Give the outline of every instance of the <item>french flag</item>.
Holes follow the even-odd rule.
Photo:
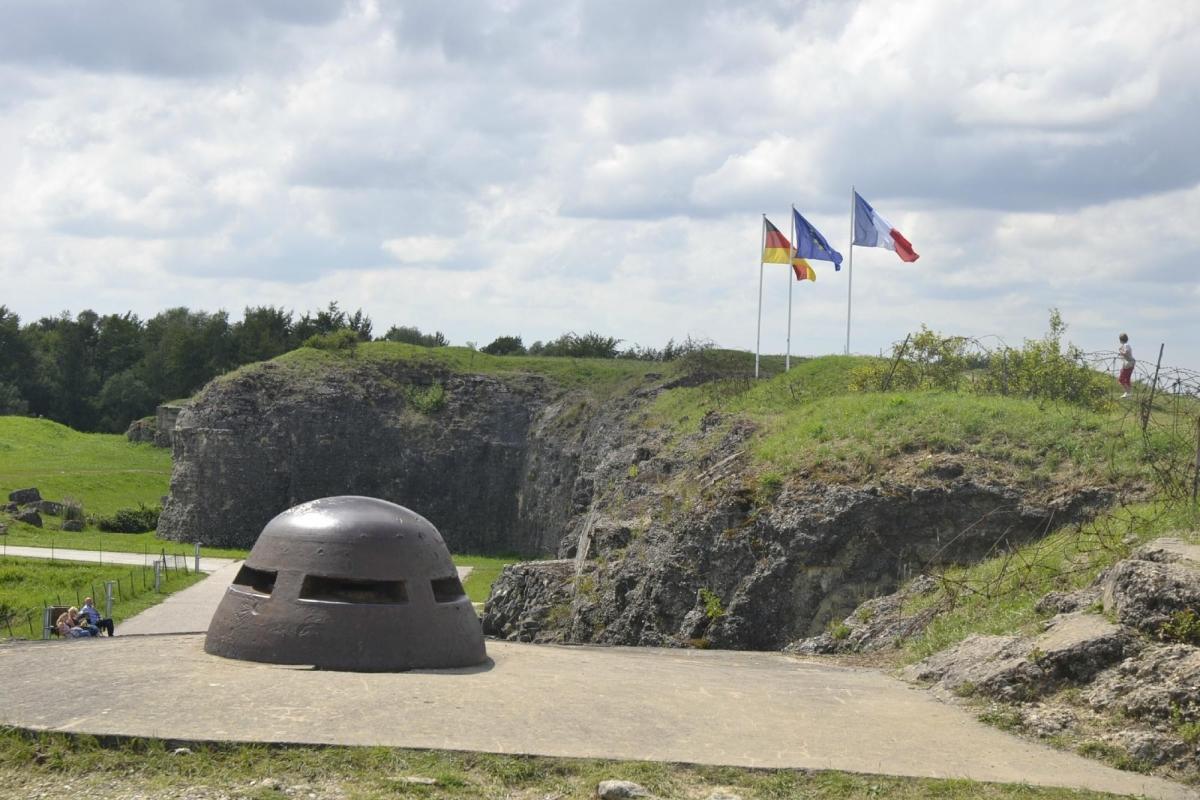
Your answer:
[[[853,244],[862,246],[886,248],[895,252],[904,262],[915,262],[919,257],[911,243],[885,219],[881,216],[855,190],[854,195],[855,204]]]

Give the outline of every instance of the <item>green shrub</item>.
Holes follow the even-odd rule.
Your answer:
[[[699,592],[700,596],[705,608],[706,615],[711,621],[726,615],[726,611],[724,608],[719,596],[707,588],[701,588]]]
[[[63,521],[73,521],[86,522],[82,501],[72,496],[64,496],[62,503],[63,511]]]
[[[1072,403],[1093,410],[1101,410],[1109,404],[1111,379],[1090,367],[1077,347],[1063,344],[1063,336],[1067,327],[1057,309],[1051,309],[1048,332],[1040,339],[1026,340],[1021,348],[1004,347],[998,351],[991,351],[964,337],[944,336],[925,327],[894,346],[890,358],[865,364],[851,372],[849,385],[852,390],[862,392],[897,391],[924,389],[947,391],[969,391]]]
[[[957,391],[962,387],[970,360],[968,352],[969,339],[953,336],[945,337],[923,326],[917,333],[909,335],[904,342],[894,346],[891,358],[886,361],[875,361],[855,369],[850,376],[850,389],[857,391],[885,391],[923,389]]]
[[[770,472],[762,475],[759,480],[760,487],[762,494],[768,497],[773,497],[778,494],[782,488],[784,481],[783,476],[776,472]]]
[[[417,326],[392,326],[382,338],[382,340],[409,344],[431,348],[448,346],[449,342],[442,332],[438,331],[431,334],[422,333]]]
[[[598,358],[613,359],[618,355],[617,347],[622,340],[614,337],[607,337],[595,332],[579,335],[573,332],[569,332],[547,343],[536,342],[528,348],[529,355],[554,356],[581,358]]]
[[[481,352],[492,355],[524,355],[528,352],[522,341],[521,336],[500,336],[487,345],[481,348]]]
[[[1088,366],[1082,358],[1082,352],[1072,344],[1063,349],[1062,339],[1067,327],[1057,309],[1052,309],[1047,333],[1039,340],[1026,340],[1021,349],[1007,348],[989,358],[986,368],[975,384],[977,391],[1069,402],[1094,410],[1100,410],[1108,405],[1112,381]]]
[[[1022,721],[1021,713],[1015,709],[1000,707],[992,707],[979,714],[980,721],[1006,731],[1014,731],[1020,728]]]
[[[852,631],[850,627],[843,621],[837,621],[829,623],[828,630],[831,637],[836,641],[842,641],[848,638]]]
[[[1157,637],[1164,641],[1200,646],[1200,618],[1194,610],[1186,609],[1177,612],[1167,621],[1160,626]]]
[[[354,353],[360,341],[358,334],[352,330],[344,328],[325,334],[316,334],[309,337],[303,342],[303,347],[329,351]]]
[[[444,408],[446,401],[446,393],[444,387],[439,383],[435,382],[426,387],[410,386],[405,389],[404,394],[408,403],[414,410],[426,415],[434,414]]]
[[[96,525],[101,531],[123,533],[139,533],[156,530],[161,509],[156,506],[147,506],[140,503],[137,509],[126,508],[120,509],[110,517],[102,517],[96,520]]]

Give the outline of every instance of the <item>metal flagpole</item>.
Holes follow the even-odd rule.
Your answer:
[[[847,312],[847,326],[845,354],[850,355],[851,307],[852,309],[852,272],[854,235],[855,231],[854,224],[856,207],[855,200],[855,190],[852,185],[851,202],[850,229],[850,241],[848,257],[848,289]]]
[[[765,229],[766,221],[765,212],[762,215],[763,220],[761,237],[762,241],[760,247],[760,277],[758,303],[758,316],[756,340],[755,369],[755,378],[759,378],[760,348],[761,350],[761,316],[762,300],[763,278],[763,265],[762,258],[765,247]]]
[[[785,365],[785,372],[790,370],[790,342],[792,311],[792,266],[790,263],[785,271],[785,276],[788,281],[788,305],[787,328],[786,346]],[[795,258],[795,223],[794,204],[792,210],[791,237],[790,241],[792,251],[791,258]]]

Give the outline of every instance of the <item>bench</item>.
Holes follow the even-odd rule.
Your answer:
[[[43,639],[48,639],[54,636],[58,636],[56,625],[58,618],[69,610],[69,606],[47,606],[44,613],[43,626]]]

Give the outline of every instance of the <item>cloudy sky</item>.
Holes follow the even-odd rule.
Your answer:
[[[1166,341],[1166,363],[1200,369],[1200,0],[816,2],[601,1],[387,2],[383,0],[9,0],[0,6],[0,300],[28,321],[64,310],[155,312],[174,305],[240,314],[247,304],[315,310],[333,299],[371,314],[378,333],[395,323],[442,331],[456,344],[520,333],[526,342],[589,329],[648,346],[689,335],[754,349],[762,212],[786,230],[792,203],[845,252],[852,185],[912,241],[922,258],[908,265],[886,250],[854,248],[853,351],[877,352],[922,323],[946,332],[1020,340],[1043,333],[1050,307],[1060,307],[1074,341],[1088,350],[1113,349],[1118,330],[1127,330],[1143,360]],[[817,261],[818,281],[794,286],[793,353],[840,353],[845,345],[847,274]],[[763,351],[784,351],[787,267],[768,264],[763,309]]]

